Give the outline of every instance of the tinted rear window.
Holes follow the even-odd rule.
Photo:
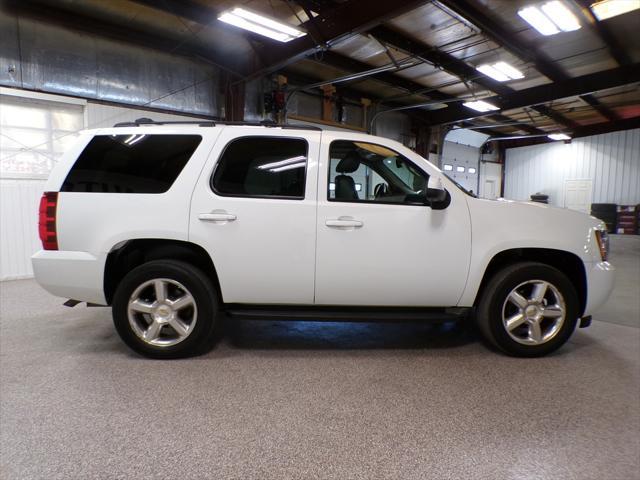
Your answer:
[[[279,137],[251,137],[237,138],[228,144],[218,163],[212,182],[212,187],[215,192],[221,195],[256,197],[268,197],[300,199],[304,198],[307,161],[307,143],[304,139]]]
[[[86,147],[72,168],[63,184],[61,191],[66,192],[137,193],[163,193],[169,189],[186,164],[201,141],[202,137],[198,135],[128,134],[130,135],[111,135],[95,136]]]

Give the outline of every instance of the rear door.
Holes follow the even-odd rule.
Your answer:
[[[224,302],[256,304],[312,304],[314,299],[314,283],[317,171],[321,135],[319,131],[292,130],[257,127],[225,127],[219,138],[199,179],[192,198],[189,236],[191,241],[204,247],[212,257],[220,282]]]

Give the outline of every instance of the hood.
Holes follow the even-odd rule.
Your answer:
[[[557,221],[565,220],[571,224],[577,224],[595,228],[606,229],[606,224],[601,220],[586,213],[552,205],[529,201],[517,201],[500,198],[494,201],[489,201],[499,204],[510,211],[517,212],[526,217],[537,218],[544,218],[553,219]]]

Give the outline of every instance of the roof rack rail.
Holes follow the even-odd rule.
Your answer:
[[[140,118],[130,122],[124,122],[116,123],[113,127],[133,127],[151,125],[195,125],[203,127],[213,127],[219,124],[231,126],[258,126],[274,128],[310,130],[320,131],[323,130],[319,127],[308,125],[282,125],[272,121],[253,122],[233,121],[226,121],[222,120],[210,121],[206,120],[200,121],[157,121],[147,118]]]

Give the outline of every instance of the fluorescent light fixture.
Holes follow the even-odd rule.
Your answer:
[[[510,80],[524,78],[524,75],[517,69],[505,62],[501,61],[492,65],[486,64],[481,65],[475,68],[482,73],[498,81],[502,82]]]
[[[558,141],[561,140],[569,140],[572,138],[571,137],[563,133],[558,133],[554,134],[551,134],[547,135],[550,139]]]
[[[333,183],[329,183],[329,191],[335,191],[335,183],[331,182]]]
[[[476,172],[476,168],[471,167],[468,169],[468,173],[471,174],[475,174]]]
[[[462,173],[465,171],[465,167],[461,166],[457,166],[456,169],[457,172]]]
[[[506,75],[511,79],[519,79],[524,78],[524,74],[520,71],[514,67],[507,63],[503,61],[494,64],[493,67],[500,72]]]
[[[252,12],[243,8],[234,8],[233,10],[222,13],[218,18],[218,20],[273,39],[282,42],[288,42],[307,34],[300,30],[260,14]]]
[[[444,170],[447,171],[451,171],[453,170],[453,166],[449,164],[445,164],[444,166]]]
[[[554,22],[558,28],[565,32],[579,30],[581,26],[577,19],[569,9],[559,0],[553,0],[542,5],[542,9],[546,16]]]
[[[560,31],[556,26],[541,10],[536,7],[528,7],[518,11],[518,15],[543,35],[547,36],[559,33]]]
[[[471,102],[467,102],[463,103],[463,106],[470,108],[479,112],[485,112],[499,110],[499,108],[487,102],[481,101],[473,101]]]
[[[518,11],[518,15],[526,21],[543,35],[547,36],[556,34],[562,31],[568,32],[582,28],[574,14],[559,0],[554,0],[544,3],[541,7],[531,6],[525,8]]]
[[[595,17],[600,21],[632,11],[640,8],[640,0],[604,0],[593,3],[590,7]]]
[[[356,191],[360,192],[362,189],[362,184],[358,183],[359,184],[355,184]]]
[[[510,80],[509,76],[503,73],[498,70],[493,66],[488,64],[484,64],[476,67],[476,71],[477,70],[485,75],[490,77],[498,81],[502,82]]]

